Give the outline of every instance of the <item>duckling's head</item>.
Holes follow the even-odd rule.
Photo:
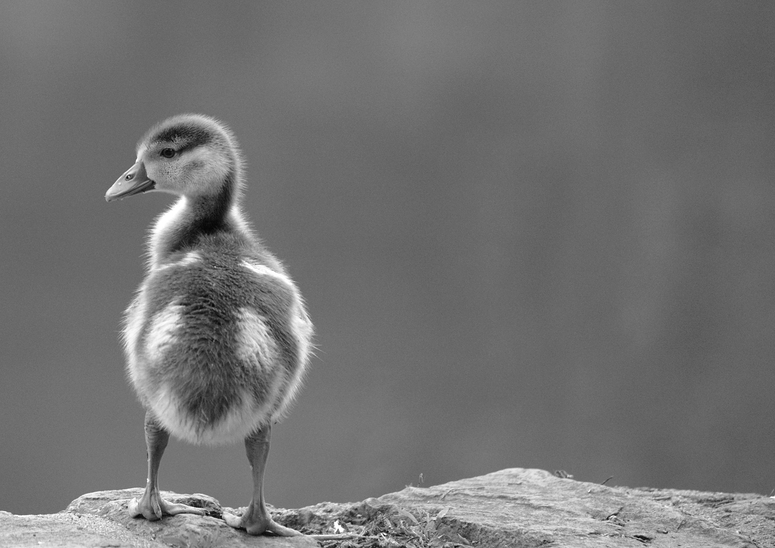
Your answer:
[[[135,164],[120,177],[108,190],[105,197],[107,202],[150,191],[161,191],[192,198],[214,196],[228,190],[231,195],[239,191],[241,160],[238,145],[230,130],[222,123],[207,116],[196,114],[184,114],[169,118],[151,128],[137,145],[137,158]]]

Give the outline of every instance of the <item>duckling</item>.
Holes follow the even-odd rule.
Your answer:
[[[170,435],[195,444],[219,444],[244,441],[254,483],[252,499],[242,516],[224,513],[225,523],[255,536],[267,532],[286,537],[301,534],[277,523],[271,518],[264,501],[263,482],[272,425],[283,418],[299,390],[311,352],[313,329],[300,293],[281,262],[256,237],[241,210],[240,201],[244,186],[241,154],[234,135],[223,123],[203,115],[187,114],[171,117],[151,128],[137,145],[137,160],[105,193],[108,202],[151,191],[171,193],[180,197],[154,224],[149,236],[147,273],[125,315],[123,339],[129,380],[146,411],[144,426],[149,470],[143,498],[130,502],[129,513],[151,520],[184,513],[203,515],[205,510],[163,500],[158,487],[158,470]]]

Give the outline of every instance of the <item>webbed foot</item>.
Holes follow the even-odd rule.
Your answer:
[[[164,516],[170,516],[187,513],[189,514],[206,515],[206,510],[183,504],[169,502],[164,500],[158,491],[154,490],[146,490],[143,496],[140,500],[132,499],[128,506],[128,511],[132,517],[142,516],[149,521],[155,521],[160,519]]]
[[[223,519],[229,526],[239,529],[245,529],[249,535],[260,535],[266,533],[270,533],[275,535],[288,537],[293,536],[302,536],[302,533],[279,524],[273,520],[266,510],[262,511],[255,511],[252,503],[245,511],[242,516],[237,516],[223,511]]]

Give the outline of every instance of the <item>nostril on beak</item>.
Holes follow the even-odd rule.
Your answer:
[[[125,176],[125,180],[128,181],[132,180],[134,178],[134,174],[128,174]]]

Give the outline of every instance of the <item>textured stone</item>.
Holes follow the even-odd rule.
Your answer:
[[[136,536],[121,525],[110,520],[95,516],[64,513],[45,515],[13,515],[7,512],[0,512],[0,546],[11,548],[33,548],[48,547],[71,548],[166,548],[165,544]]]
[[[324,503],[296,510],[273,509],[273,517],[280,523],[308,534],[341,536],[280,538],[268,536],[254,537],[228,527],[221,518],[224,508],[208,495],[180,495],[165,491],[166,499],[208,509],[206,516],[180,515],[154,522],[128,517],[127,502],[143,494],[141,488],[83,494],[58,515],[16,516],[0,511],[0,546],[19,547],[45,546],[123,548],[256,546],[294,548],[321,546],[328,548],[427,547],[437,548],[468,547],[656,547],[709,548],[718,546],[762,548],[775,546],[775,500],[761,495],[613,487],[576,481],[539,470],[509,469],[482,476],[426,488],[412,487],[358,503]]]
[[[385,495],[376,500],[415,511],[420,510],[432,515],[443,512],[442,524],[470,545],[527,547],[540,546],[597,547],[703,547],[726,546],[753,547],[775,546],[775,500],[761,495],[710,493],[687,491],[609,487],[562,478],[541,470],[509,469],[483,476],[426,488],[409,487],[399,492]]]

